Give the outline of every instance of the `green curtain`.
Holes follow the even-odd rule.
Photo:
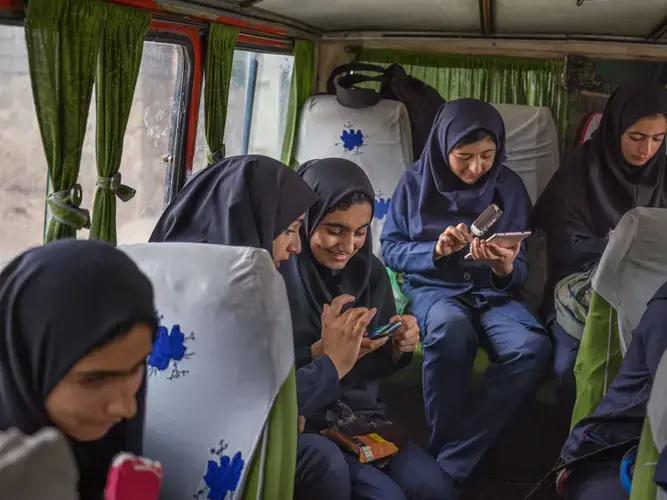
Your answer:
[[[148,33],[151,16],[148,12],[112,4],[104,4],[105,23],[97,66],[96,93],[97,118],[96,141],[97,172],[98,174],[89,239],[99,239],[115,244],[117,240],[116,225],[116,196],[124,202],[129,201],[135,194],[135,190],[121,184],[120,167],[125,133],[129,117],[143,52],[144,39]]]
[[[211,163],[225,157],[224,137],[230,81],[235,46],[240,29],[211,22],[208,37],[208,44],[205,68],[204,108],[205,114],[205,134],[208,146],[208,162]]]
[[[409,74],[432,86],[447,100],[451,100],[464,97],[478,98],[494,104],[518,104],[549,107],[560,133],[561,142],[566,138],[568,125],[567,114],[567,93],[564,84],[565,64],[563,60],[535,60],[504,57],[477,57],[440,54],[415,54],[384,50],[367,49],[360,52],[360,61],[388,66],[393,63],[401,64]]]
[[[305,40],[296,40],[294,46],[294,62],[285,129],[285,133],[281,157],[281,161],[289,166],[296,167],[296,161],[293,157],[295,142],[301,111],[307,99],[311,94],[315,68],[315,47],[312,42]]]
[[[62,238],[75,237],[78,229],[90,226],[89,211],[80,208],[82,197],[81,187],[77,182],[82,149],[91,100],[104,13],[100,0],[31,0],[27,6],[25,29],[31,80],[37,117],[48,167],[51,192],[47,199],[50,219],[45,238],[46,242]]]

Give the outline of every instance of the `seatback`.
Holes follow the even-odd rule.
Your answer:
[[[227,491],[242,491],[250,460],[256,456],[270,410],[277,394],[294,364],[291,320],[284,283],[268,253],[259,249],[187,243],[147,243],[122,248],[153,282],[160,321],[160,331],[149,359],[144,455],[162,462],[164,469],[162,500],[225,498]]]
[[[59,430],[47,427],[30,436],[26,436],[15,428],[0,433],[0,498],[6,499],[37,500],[47,499],[54,500],[74,500],[79,498],[78,489],[79,474],[76,462],[68,440]]]
[[[412,144],[410,122],[407,110],[403,104],[397,101],[381,100],[374,106],[362,108],[349,108],[341,105],[333,95],[317,95],[309,98],[304,106],[301,117],[295,157],[300,164],[313,159],[332,157],[348,159],[358,164],[368,176],[375,190],[375,212],[371,227],[374,254],[382,260],[380,237],[393,193],[404,172],[412,163]]]
[[[494,105],[501,115],[505,124],[507,137],[506,145],[507,155],[507,166],[521,176],[532,202],[534,204],[559,166],[559,139],[556,126],[549,108],[507,104]],[[536,309],[542,301],[547,269],[546,254],[546,240],[543,234],[533,234],[528,240],[528,255],[529,273],[522,291],[522,297]]]
[[[572,142],[572,149],[575,149],[581,146],[582,144],[590,139],[597,128],[598,128],[603,116],[601,112],[590,112],[581,116],[575,130]]]
[[[493,105],[499,112],[505,124],[507,137],[506,143],[507,165],[521,177],[532,201],[534,204],[559,166],[559,138],[555,123],[549,109],[545,107],[535,107],[522,105],[504,104]]]
[[[638,324],[649,300],[667,279],[667,239],[664,234],[667,223],[667,209],[651,208],[636,208],[626,213],[613,231],[592,282],[593,289],[608,302],[618,312],[620,343],[624,354],[631,339],[632,331]]]
[[[656,455],[664,454],[667,447],[667,353],[663,353],[656,374],[647,407],[647,414]],[[667,493],[661,488],[657,488],[656,500],[667,500]],[[664,471],[661,469],[661,475],[664,479]],[[661,463],[661,467],[664,468],[665,463]]]

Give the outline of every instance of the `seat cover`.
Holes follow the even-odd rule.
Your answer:
[[[161,326],[149,362],[144,448],[144,456],[161,461],[165,469],[161,500],[225,498],[231,492],[242,492],[248,466],[257,449],[274,400],[294,364],[291,320],[284,283],[268,253],[259,249],[188,243],[148,243],[121,248],[131,256],[153,283]]]
[[[6,432],[0,432],[0,498],[22,500],[74,500],[79,498],[78,489],[79,475],[76,462],[69,443],[63,434],[54,428],[46,427],[31,436],[26,436],[13,427]]]
[[[403,173],[413,163],[410,122],[407,110],[403,104],[397,101],[381,100],[374,106],[356,109],[342,106],[333,95],[317,95],[309,98],[303,108],[295,157],[300,164],[310,160],[330,157],[348,159],[358,164],[368,176],[375,190],[375,212],[371,227],[374,254],[381,259],[380,235],[393,193]]]
[[[572,149],[575,149],[590,139],[597,128],[598,128],[603,116],[601,112],[592,112],[582,115],[580,118],[574,133]]]
[[[534,204],[559,166],[560,160],[559,156],[558,135],[555,123],[549,109],[545,107],[537,107],[507,104],[498,104],[493,106],[500,112],[505,124],[507,136],[506,145],[507,157],[507,166],[521,176],[531,199]]]
[[[656,375],[647,407],[647,412],[654,444],[659,455],[657,474],[661,475],[660,479],[665,480],[664,475],[664,455],[667,444],[667,354],[663,354],[657,370]],[[657,488],[656,500],[667,500],[667,492],[661,488]]]
[[[651,427],[654,442],[659,453],[667,447],[667,352],[662,356],[658,367],[647,407],[647,414]]]
[[[534,204],[559,166],[559,146],[557,129],[549,108],[507,104],[494,105],[501,115],[505,124],[507,137],[506,142],[507,160],[505,164],[521,177],[531,199]],[[546,253],[546,240],[544,235],[535,233],[528,240],[528,253],[529,273],[522,290],[523,299],[537,309],[542,302],[547,270]]]
[[[667,279],[667,239],[664,232],[667,225],[667,209],[639,207],[627,212],[622,218],[611,235],[609,241],[592,282],[593,289],[605,299],[618,312],[621,349],[624,355],[631,339],[632,331],[638,324],[646,308],[648,302]]]

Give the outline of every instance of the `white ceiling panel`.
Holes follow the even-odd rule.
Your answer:
[[[327,31],[340,30],[430,30],[460,32],[479,32],[479,19],[478,0],[264,0],[256,5],[262,9],[295,19]]]
[[[647,36],[659,25],[667,14],[667,0],[585,0],[582,6],[577,6],[576,0],[495,0],[495,18],[496,34],[578,34],[632,36]]]

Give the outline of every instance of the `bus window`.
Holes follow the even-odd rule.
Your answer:
[[[260,154],[279,159],[281,155],[293,64],[293,55],[256,52],[247,50],[235,50],[232,67],[225,132],[225,140],[226,156],[246,154]],[[202,169],[207,163],[204,112],[204,90],[202,94],[198,120],[196,148],[192,172]]]
[[[183,91],[189,84],[190,74],[184,70],[188,53],[181,44],[146,41],[125,136],[120,170],[123,183],[137,190],[134,198],[124,203],[117,199],[117,244],[129,244],[147,241],[167,201],[165,194],[171,181],[171,164],[178,168],[172,156],[177,154],[171,145],[180,143],[179,136],[185,132],[180,114],[182,100],[188,92]],[[85,208],[92,209],[97,175],[96,164],[96,103],[93,95],[82,156],[79,181],[83,188]],[[79,238],[88,238],[88,229],[77,232]]]
[[[46,188],[47,184],[47,167],[34,107],[24,30],[21,26],[0,25],[0,159],[0,253],[0,266],[5,264],[19,253],[29,247],[41,244],[43,239]]]

